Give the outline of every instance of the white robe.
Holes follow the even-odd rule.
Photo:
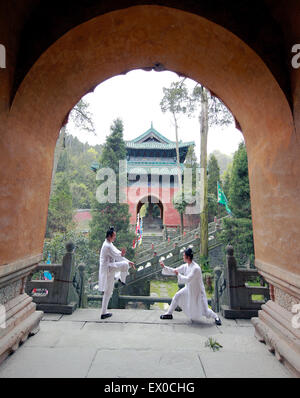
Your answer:
[[[178,284],[183,284],[187,285],[176,293],[176,300],[179,306],[183,311],[191,320],[200,321],[203,316],[216,319],[219,316],[210,309],[209,309],[204,285],[202,277],[202,272],[200,266],[193,261],[190,265],[184,264],[176,268],[178,272]],[[165,266],[162,271],[162,275],[175,275],[175,269]]]
[[[126,258],[121,256],[121,251],[116,248],[112,243],[105,239],[100,252],[99,263],[99,282],[98,291],[105,291],[109,286],[109,290],[116,275],[115,270],[120,272],[119,276],[122,282],[125,282],[126,278],[128,274],[129,262]]]

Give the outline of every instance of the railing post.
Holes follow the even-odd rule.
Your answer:
[[[229,306],[230,308],[239,309],[238,294],[238,289],[237,291],[238,286],[237,265],[236,259],[235,258],[233,254],[234,254],[234,250],[232,246],[228,245],[226,248],[226,280],[228,281],[229,295]]]
[[[33,301],[37,303],[37,308],[45,312],[56,313],[71,314],[79,305],[80,288],[81,284],[79,271],[76,272],[74,253],[75,245],[71,242],[66,243],[66,253],[63,258],[62,264],[50,264],[52,265],[42,264],[38,265],[37,271],[42,270],[40,271],[49,270],[54,275],[54,279],[48,281],[38,280],[33,281],[29,278],[26,289],[27,289],[30,295],[34,288],[35,289],[39,289],[48,290],[47,295],[39,295],[33,294]]]
[[[214,270],[214,297],[212,301],[212,308],[215,312],[219,312],[220,310],[220,300],[219,300],[222,293],[222,292],[219,291],[220,286],[219,283],[222,272],[222,268],[220,267],[215,267]]]
[[[88,307],[87,298],[85,291],[85,264],[81,263],[78,267],[78,270],[80,279],[79,292],[78,290],[79,296],[79,307],[82,308],[86,308]]]

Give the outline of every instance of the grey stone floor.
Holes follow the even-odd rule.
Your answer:
[[[212,320],[205,320],[201,323],[191,323],[182,312],[174,314],[174,319],[170,321],[159,320],[159,316],[162,312],[158,310],[111,310],[114,316],[102,322],[99,318],[99,310],[91,309],[80,309],[71,315],[45,314],[41,323],[39,333],[29,338],[14,354],[8,357],[0,367],[0,378],[18,377],[22,378],[33,377],[58,378],[62,377],[75,378],[137,377],[154,378],[213,378],[241,377],[278,378],[286,378],[291,377],[289,373],[267,349],[263,343],[259,343],[254,336],[254,328],[249,320],[223,320],[223,326],[216,326]],[[208,338],[213,337],[224,347],[215,352],[204,345]]]

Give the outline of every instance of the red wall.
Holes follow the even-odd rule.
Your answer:
[[[172,203],[172,199],[174,195],[178,190],[178,188],[161,188],[160,186],[159,192],[155,191],[155,195],[152,189],[152,196],[158,197],[158,199],[162,202],[163,206],[163,224],[170,226],[176,226],[180,225],[180,216],[176,209],[174,208]],[[148,194],[146,193],[146,189],[141,193],[137,195],[134,200],[130,200],[129,195],[128,197],[129,211],[131,215],[130,223],[134,225],[136,224],[136,220],[137,214],[136,215],[137,207],[138,203],[146,196],[151,194],[151,189],[152,188],[148,187]],[[170,201],[163,202],[163,198],[168,198],[170,195]],[[188,219],[189,218],[185,218],[185,225],[189,225]],[[127,188],[127,193],[130,188],[131,187]]]

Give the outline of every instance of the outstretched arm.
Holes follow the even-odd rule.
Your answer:
[[[163,262],[160,262],[160,264],[162,267],[163,268],[162,273],[163,275],[167,275],[171,276],[173,275],[177,275],[177,272],[180,273],[184,270],[183,269],[184,265],[180,266],[176,268],[172,268],[172,267],[165,266]]]

